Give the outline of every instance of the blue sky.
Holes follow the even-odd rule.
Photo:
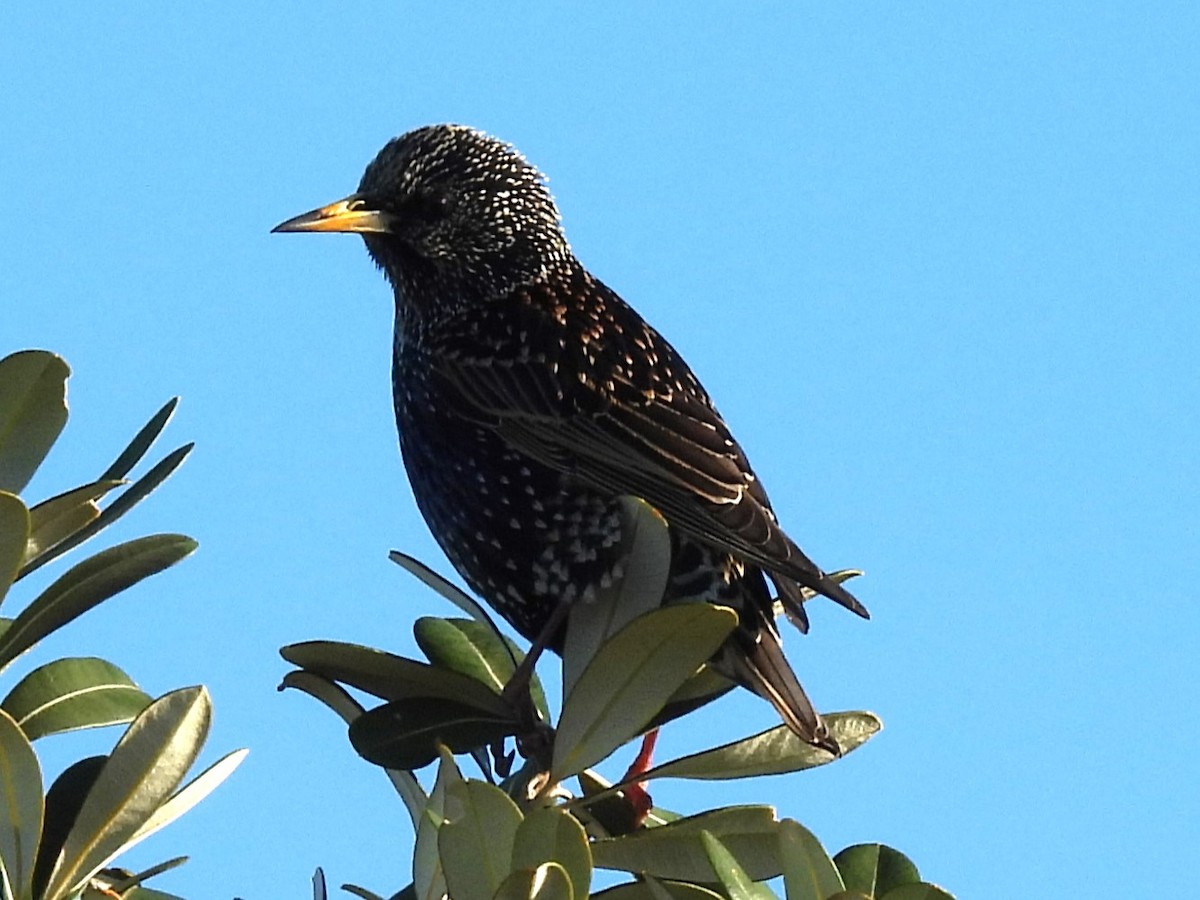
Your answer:
[[[752,9],[686,4],[211,4],[0,9],[0,350],[51,348],[72,363],[72,422],[30,493],[45,496],[95,476],[165,398],[184,397],[163,449],[195,439],[196,453],[156,497],[119,526],[119,537],[180,530],[201,540],[200,553],[48,643],[39,657],[100,653],[120,663],[152,693],[203,681],[213,692],[217,716],[205,759],[248,745],[252,756],[221,791],[126,862],[137,867],[183,852],[194,859],[160,886],[191,897],[304,897],[313,866],[384,893],[406,883],[411,833],[382,776],[354,757],[336,720],[302,695],[277,695],[281,644],[324,636],[415,653],[409,625],[416,615],[452,612],[385,559],[397,547],[448,570],[413,506],[396,448],[389,393],[391,297],[354,236],[269,236],[277,221],[348,193],[387,138],[430,121],[468,122],[513,142],[549,175],[577,255],[667,335],[701,375],[765,481],[785,526],[823,566],[866,569],[857,591],[875,617],[867,624],[829,604],[812,607],[813,633],[787,635],[792,661],[822,710],[871,708],[888,728],[861,752],[819,771],[696,794],[685,783],[661,783],[655,800],[685,810],[755,798],[805,822],[832,850],[863,840],[893,843],[960,898],[1165,895],[1191,890],[1197,826],[1196,716],[1200,500],[1200,311],[1200,9],[1195,4],[869,3]],[[769,707],[743,696],[664,733],[662,757],[774,724]],[[61,762],[114,740],[114,734],[63,739],[47,752]]]

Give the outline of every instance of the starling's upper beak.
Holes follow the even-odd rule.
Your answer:
[[[332,232],[387,233],[391,219],[390,214],[373,208],[363,195],[353,194],[344,199],[286,220],[273,228],[271,232]]]

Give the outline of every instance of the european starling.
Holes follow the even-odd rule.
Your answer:
[[[765,490],[704,389],[676,350],[615,293],[586,270],[568,245],[544,177],[511,146],[463,125],[434,125],[409,132],[389,142],[368,166],[354,195],[277,225],[275,231],[357,232],[394,289],[396,313],[392,380],[401,451],[418,507],[440,546],[467,583],[524,636],[561,651],[562,633],[542,635],[560,605],[591,599],[613,577],[621,526],[619,497],[637,495],[661,512],[671,529],[672,559],[665,602],[699,598],[736,607],[740,623],[713,662],[717,670],[769,700],[796,734],[813,745],[838,750],[782,653],[768,579],[792,622],[807,631],[801,588],[809,588],[866,617],[864,606],[811,562],[778,524]]]

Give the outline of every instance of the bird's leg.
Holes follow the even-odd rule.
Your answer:
[[[502,690],[501,697],[516,709],[522,726],[518,744],[523,756],[536,758],[548,768],[552,742],[548,727],[542,722],[533,702],[530,689],[531,678],[537,661],[561,626],[570,609],[570,602],[559,601],[542,629]]]
[[[653,751],[657,740],[658,728],[654,728],[644,734],[640,751],[620,781],[630,783],[622,790],[634,811],[635,825],[639,826],[643,823],[653,806],[653,801],[646,788],[646,781],[637,780],[650,769]]]

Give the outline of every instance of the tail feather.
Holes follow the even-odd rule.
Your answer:
[[[790,729],[805,742],[839,756],[842,750],[830,735],[826,725],[811,703],[785,657],[777,636],[768,628],[762,628],[756,636],[744,631],[735,632],[715,661],[716,668],[770,702]]]

